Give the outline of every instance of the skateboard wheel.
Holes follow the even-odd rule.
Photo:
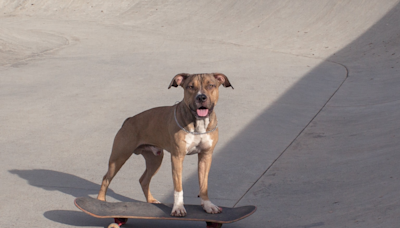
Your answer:
[[[221,228],[223,224],[219,223],[211,222],[206,222],[207,226],[207,228]]]
[[[120,226],[116,223],[112,223],[107,227],[110,228],[120,228]]]

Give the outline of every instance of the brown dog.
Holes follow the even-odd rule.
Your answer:
[[[172,80],[168,88],[182,86],[184,90],[184,99],[176,105],[154,108],[143,112],[126,120],[115,137],[109,162],[109,168],[103,179],[100,191],[98,195],[99,200],[105,200],[107,188],[113,178],[130,156],[134,153],[143,155],[146,162],[146,169],[139,181],[148,203],[160,203],[151,195],[149,187],[151,179],[159,169],[163,158],[163,149],[171,153],[172,172],[174,187],[174,203],[171,216],[186,216],[183,199],[182,180],[182,166],[185,155],[198,154],[198,170],[201,204],[207,213],[220,213],[221,209],[210,201],[208,197],[208,176],[211,164],[213,151],[218,139],[217,119],[214,108],[217,103],[219,94],[218,89],[220,85],[233,88],[225,75],[220,73],[204,74],[189,74],[183,73],[175,76]]]

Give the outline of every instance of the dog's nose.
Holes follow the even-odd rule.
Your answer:
[[[200,102],[203,102],[207,100],[207,96],[204,94],[200,94],[196,96],[196,100]]]

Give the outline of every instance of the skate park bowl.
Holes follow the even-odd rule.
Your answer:
[[[229,207],[255,204],[258,209],[251,217],[223,227],[309,228],[314,227],[398,227],[400,223],[400,107],[400,1],[293,0],[271,1],[169,1],[41,0],[0,0],[0,144],[1,184],[0,227],[104,227],[111,222],[91,217],[76,209],[73,202],[76,197],[88,196],[96,197],[106,170],[114,136],[126,118],[156,106],[169,106],[182,99],[182,88],[166,89],[174,75],[184,72],[191,73],[220,72],[226,74],[235,89],[220,88],[220,97],[216,110],[218,117],[219,141],[214,153],[209,180],[209,197],[216,204]],[[138,181],[146,167],[142,156],[132,156],[111,183],[107,200],[115,201],[145,200]],[[153,196],[164,203],[173,203],[173,188],[169,153],[165,152],[163,165],[151,182]],[[183,188],[185,204],[198,204],[197,156],[186,156],[184,164]],[[125,227],[205,227],[204,223],[149,220],[131,220]]]

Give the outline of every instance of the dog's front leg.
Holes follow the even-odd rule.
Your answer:
[[[222,211],[222,209],[211,202],[208,197],[208,177],[212,161],[212,150],[205,152],[203,152],[198,154],[198,174],[200,191],[199,195],[201,199],[201,204],[204,210],[208,213],[214,214],[223,212]]]
[[[174,187],[174,203],[173,208],[171,214],[173,216],[181,217],[186,216],[187,213],[184,206],[183,196],[182,181],[182,174],[184,155],[183,155],[175,153],[171,154],[172,172]]]

